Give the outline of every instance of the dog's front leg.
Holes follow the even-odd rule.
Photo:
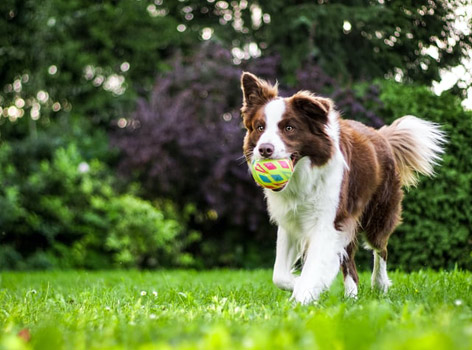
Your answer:
[[[293,293],[292,298],[303,304],[307,304],[318,299],[322,291],[329,287],[339,271],[341,259],[344,251],[338,232],[334,227],[316,229],[312,231],[309,236],[309,240],[304,263],[300,277],[296,282]]]
[[[273,282],[278,287],[285,290],[293,291],[295,283],[296,276],[293,275],[292,270],[295,263],[298,257],[298,253],[296,244],[294,238],[289,235],[286,230],[279,226],[277,236],[276,256],[273,274]]]

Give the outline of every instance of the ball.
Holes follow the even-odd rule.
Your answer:
[[[263,187],[273,190],[280,190],[285,186],[291,177],[293,172],[293,164],[291,158],[286,158],[282,159],[268,159],[254,160],[251,165],[251,170],[254,180]]]

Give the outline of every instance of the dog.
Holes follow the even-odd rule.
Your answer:
[[[291,158],[294,164],[294,171],[287,185],[280,191],[264,189],[265,196],[271,220],[278,225],[273,281],[277,287],[292,292],[292,299],[302,304],[308,304],[318,299],[321,293],[329,287],[341,268],[344,278],[345,296],[357,297],[359,280],[354,260],[358,236],[362,233],[367,247],[373,250],[374,262],[371,284],[385,292],[392,285],[387,273],[387,245],[389,237],[401,220],[402,187],[416,186],[418,173],[430,176],[434,175],[433,166],[437,164],[444,150],[445,134],[437,124],[411,116],[405,116],[377,130],[355,121],[342,119],[331,100],[306,91],[301,91],[288,98],[279,97],[277,85],[273,86],[250,73],[244,72],[240,78],[243,95],[241,114],[246,131],[243,147],[244,155],[249,165],[253,160]],[[302,264],[301,273],[296,275],[293,268],[299,260]]]

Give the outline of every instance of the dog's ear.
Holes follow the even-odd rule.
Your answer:
[[[332,108],[333,108],[333,104],[331,100],[327,98],[318,97],[310,93],[305,91],[301,91],[296,94],[292,97],[290,101],[295,110],[307,117],[313,120],[319,121],[325,123],[328,121],[328,115]]]
[[[243,106],[242,110],[243,114],[248,109],[257,106],[261,106],[278,96],[277,95],[278,93],[277,85],[273,86],[265,81],[248,72],[243,72],[241,79],[241,86],[243,93]]]

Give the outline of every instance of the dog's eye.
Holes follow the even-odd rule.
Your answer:
[[[292,132],[294,129],[292,126],[288,125],[285,127],[285,131],[290,132]]]
[[[260,125],[258,126],[257,127],[257,131],[262,132],[264,131],[264,126]]]

